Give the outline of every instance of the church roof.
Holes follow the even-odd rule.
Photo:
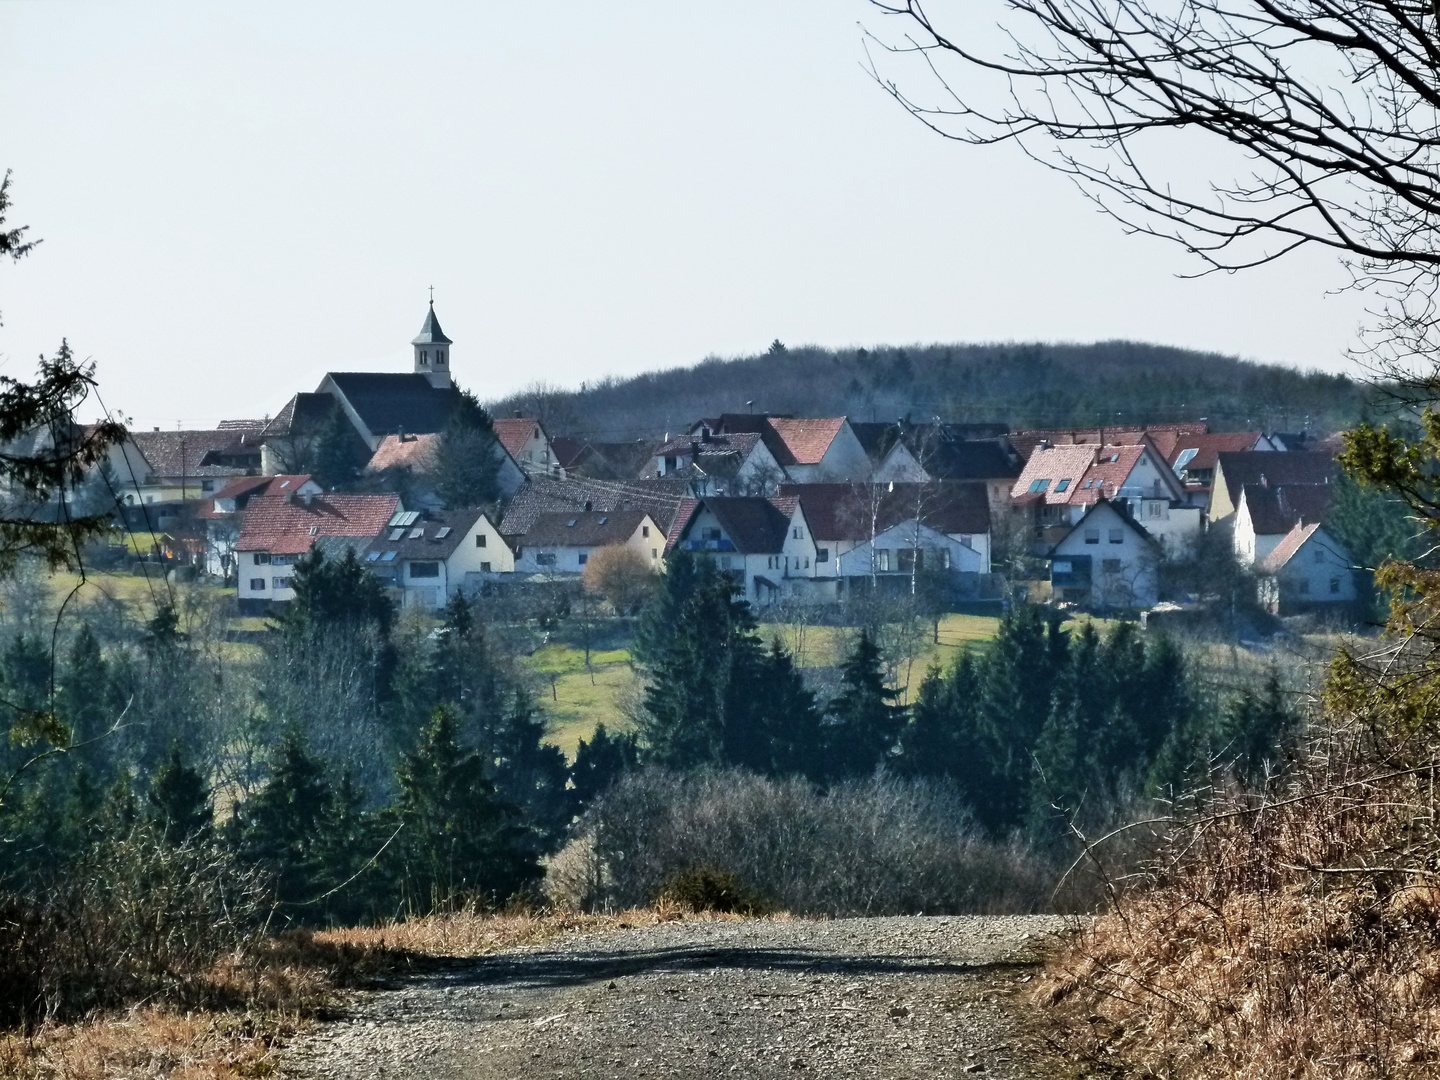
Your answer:
[[[434,310],[432,302],[420,334],[412,340],[412,345],[426,345],[430,344],[449,345],[453,342],[443,333]]]
[[[459,400],[459,390],[435,388],[425,375],[413,373],[375,373],[331,372],[326,377],[345,399],[371,433],[377,436],[399,432],[407,434],[433,434],[444,428]]]

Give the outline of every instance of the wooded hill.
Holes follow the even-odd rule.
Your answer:
[[[1212,430],[1336,431],[1362,418],[1370,388],[1350,377],[1245,361],[1234,357],[1137,342],[1113,341],[1090,344],[974,344],[840,349],[775,345],[765,354],[730,359],[710,358],[694,365],[623,378],[607,377],[570,390],[539,384],[492,404],[494,416],[521,413],[541,419],[549,432],[615,441],[680,431],[696,418],[727,412],[758,411],[815,416],[847,415],[859,420],[928,419],[937,416],[956,422],[1003,422],[1014,428],[1084,424],[1131,424],[1208,418]]]

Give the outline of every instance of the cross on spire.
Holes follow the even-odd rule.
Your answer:
[[[429,301],[431,306],[433,307],[433,297],[434,289],[433,285],[429,287],[430,300]]]

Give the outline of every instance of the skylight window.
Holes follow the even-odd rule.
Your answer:
[[[392,562],[396,557],[397,553],[393,551],[385,552],[381,558],[381,561]]]
[[[1038,479],[1031,482],[1029,489],[1029,493],[1045,493],[1051,480],[1048,479]]]
[[[1188,448],[1181,451],[1176,460],[1174,467],[1176,473],[1183,471],[1199,452],[1198,448]]]
[[[367,555],[367,561],[370,562],[378,561],[380,558],[380,553],[376,552],[372,552]]]
[[[606,517],[602,517],[598,520],[600,525],[606,525],[608,518]]]
[[[568,527],[574,527],[576,524],[576,519],[572,519],[567,522]]]
[[[1058,493],[1063,493],[1068,489],[1071,482],[1069,478],[1059,480],[1055,490]]]
[[[311,526],[309,529],[309,535],[313,537],[318,534],[318,526]]]
[[[390,532],[389,539],[391,541],[398,541],[404,537],[404,528],[395,528]]]
[[[409,533],[409,539],[416,539],[423,538],[424,532],[424,526],[411,529]]]
[[[282,489],[288,487],[291,482],[287,480],[282,482],[279,486]]]
[[[446,538],[452,531],[451,527],[447,526],[442,526],[435,535],[435,539],[437,540]]]
[[[387,523],[388,527],[395,527],[401,525],[402,523],[401,519],[405,516],[405,512],[401,511],[397,511]]]

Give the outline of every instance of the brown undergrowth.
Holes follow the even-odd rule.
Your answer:
[[[274,1076],[287,1039],[323,1013],[339,989],[367,986],[378,978],[514,948],[539,945],[569,936],[689,919],[739,919],[734,915],[689,912],[675,904],[662,903],[650,908],[597,915],[457,912],[373,927],[290,933],[264,941],[249,957],[228,959],[214,966],[187,995],[193,1006],[184,1010],[151,1004],[101,1014],[80,1022],[43,1024],[28,1034],[0,1034],[0,1077],[16,1080],[99,1080],[116,1077],[174,1080]]]
[[[1057,1017],[1062,1040],[1078,1062],[1102,1072],[1179,1080],[1255,1080],[1440,1076],[1440,878],[1435,874],[1435,770],[1422,768],[1379,770],[1372,751],[1335,755],[1333,743],[1322,756],[1303,764],[1289,784],[1263,798],[1234,795],[1181,830],[1150,888],[1118,901],[1112,911],[1082,929],[1068,947],[1053,956],[1034,996]]]

